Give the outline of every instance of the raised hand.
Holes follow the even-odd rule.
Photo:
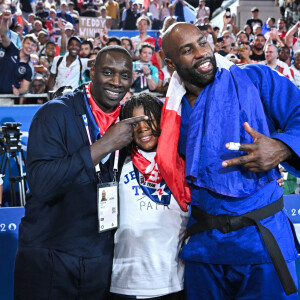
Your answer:
[[[250,134],[253,139],[253,144],[241,144],[239,150],[247,152],[247,155],[242,156],[227,160],[222,162],[222,166],[225,167],[240,165],[252,172],[261,172],[271,170],[279,164],[292,156],[292,152],[289,147],[279,140],[273,139],[266,136],[258,132],[254,129],[246,122],[244,125],[245,131]],[[230,143],[226,143],[226,148],[230,147]]]

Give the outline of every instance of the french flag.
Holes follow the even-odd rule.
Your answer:
[[[156,156],[156,160],[163,178],[183,211],[188,211],[188,204],[191,200],[191,193],[188,184],[185,179],[185,162],[179,155],[177,151],[180,130],[181,116],[181,101],[186,92],[183,83],[176,71],[174,72],[167,92],[166,99],[162,110],[161,121],[161,134],[159,138]]]

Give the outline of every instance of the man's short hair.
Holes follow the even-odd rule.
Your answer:
[[[120,47],[121,43],[121,42],[120,38],[119,38],[115,36],[111,36],[113,37],[109,37],[107,41],[107,45],[108,44],[111,42],[116,42],[118,46],[119,45]]]
[[[35,34],[27,34],[27,36],[26,34],[23,40],[24,43],[27,39],[29,39],[37,45],[38,45],[39,42]]]
[[[144,48],[151,48],[153,53],[154,53],[155,49],[155,48],[152,44],[145,42],[143,43],[141,43],[139,53],[140,51],[140,55],[142,51]]]
[[[132,63],[132,58],[130,53],[124,48],[118,45],[110,45],[112,46],[103,47],[97,54],[94,65],[97,66],[98,63],[101,57],[104,53],[113,51],[115,52],[119,52],[127,56],[130,60]]]
[[[259,33],[260,34],[255,35],[254,40],[258,37],[260,37],[260,36],[264,38],[266,40],[265,36],[263,34]]]
[[[240,30],[236,35],[236,37],[239,37],[239,35],[244,34],[248,37],[248,35],[244,30]]]
[[[89,40],[84,40],[82,43],[82,45],[89,45],[91,50],[93,50],[93,43]]]

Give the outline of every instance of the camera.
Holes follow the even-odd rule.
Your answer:
[[[135,71],[138,73],[142,73],[142,69],[145,67],[149,67],[149,63],[144,63],[138,62],[140,63],[136,63],[135,67]]]
[[[2,124],[0,140],[1,145],[7,152],[20,151],[21,149],[20,138],[22,134],[20,131],[19,126],[23,125],[21,123],[13,122],[7,122]]]

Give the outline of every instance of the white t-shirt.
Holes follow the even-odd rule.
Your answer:
[[[294,79],[295,83],[298,88],[300,88],[300,70],[296,69],[296,68],[293,64],[290,69],[291,71],[291,73]]]
[[[138,298],[156,297],[177,292],[183,289],[183,282],[184,264],[178,257],[184,232],[186,228],[188,217],[188,213],[181,210],[175,199],[171,196],[170,204],[166,206],[158,204],[143,194],[142,190],[135,177],[132,161],[128,157],[122,170],[119,187],[120,205],[120,225],[115,235],[115,247],[112,278],[110,291],[116,294],[137,296]]]
[[[58,56],[54,58],[52,66],[50,70],[51,75],[52,74],[56,74],[56,72],[58,72],[56,77],[55,84],[53,88],[53,90],[57,90],[59,87],[64,86],[72,86],[73,90],[79,86],[80,76],[79,77],[80,68],[79,57],[76,58],[68,68],[66,65],[66,57],[70,54],[66,53],[63,58],[57,69],[57,63],[61,56]],[[84,71],[88,69],[88,63],[89,59],[85,58],[81,58],[82,68],[82,73],[83,75]]]
[[[140,47],[140,46],[143,42],[144,41],[151,36],[147,35],[143,40],[142,42],[141,39],[139,35],[137,36],[135,36],[131,38],[133,44],[134,50],[134,54],[137,56],[139,56],[140,52],[139,53]]]

